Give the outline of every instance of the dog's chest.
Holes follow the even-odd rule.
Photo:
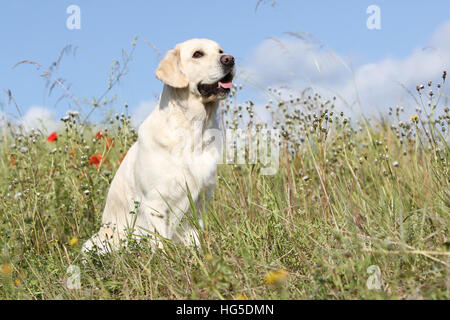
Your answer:
[[[218,148],[213,144],[205,144],[202,146],[202,150],[193,152],[186,156],[185,155],[184,161],[185,169],[189,171],[189,173],[196,181],[199,186],[203,187],[207,187],[215,184],[215,178],[219,156]]]

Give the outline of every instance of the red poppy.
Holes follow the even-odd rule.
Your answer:
[[[17,165],[16,164],[17,159],[18,158],[14,157],[10,160],[10,165],[13,166]]]
[[[57,132],[55,132],[57,131],[53,132],[48,136],[47,141],[49,142],[53,142],[57,140]]]
[[[102,160],[102,156],[99,154],[95,155],[93,155],[90,157],[89,164],[95,164],[96,168],[100,164]]]
[[[105,139],[105,146],[108,151],[112,146],[113,148],[114,142],[112,138],[108,138],[102,131],[98,131],[95,135],[94,137],[98,140]]]
[[[104,134],[103,136],[103,132],[99,131],[95,134],[95,137],[97,140],[101,140],[99,139],[103,138]]]

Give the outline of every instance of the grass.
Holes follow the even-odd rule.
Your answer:
[[[153,250],[145,243],[131,243],[130,247],[106,256],[91,256],[84,265],[80,251],[82,243],[99,228],[107,190],[122,157],[137,137],[126,112],[101,124],[103,134],[97,134],[96,125],[82,122],[75,112],[64,119],[65,129],[57,133],[57,141],[47,141],[47,135],[39,131],[24,131],[11,123],[5,130],[0,155],[0,299],[449,299],[450,279],[449,155],[448,140],[449,110],[442,106],[440,91],[445,82],[445,76],[431,97],[426,86],[417,90],[418,101],[422,101],[417,114],[408,114],[400,108],[392,110],[389,118],[352,121],[333,107],[334,99],[327,100],[313,93],[282,99],[274,89],[268,92],[277,98],[267,106],[283,136],[279,168],[275,176],[260,175],[261,165],[220,165],[213,199],[203,211],[205,227],[201,234],[201,247],[184,247],[165,240],[165,251]],[[254,104],[248,101],[246,114],[232,97],[224,104],[221,115],[227,127],[248,126],[268,126],[254,121]],[[69,265],[79,266],[81,285],[80,289],[69,289],[66,282],[74,277],[68,270]],[[375,278],[380,285],[378,290],[369,285]]]

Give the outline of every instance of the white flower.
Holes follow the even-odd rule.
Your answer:
[[[29,148],[25,146],[21,146],[19,149],[19,151],[23,153],[27,153],[29,149],[27,149]]]
[[[69,116],[70,116],[74,118],[79,117],[79,113],[78,111],[74,111],[68,110],[66,114]]]

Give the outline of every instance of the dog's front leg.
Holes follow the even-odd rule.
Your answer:
[[[190,208],[186,211],[184,218],[181,223],[177,227],[173,237],[174,241],[182,243],[186,245],[193,245],[200,246],[200,235],[201,231],[204,227],[204,224],[202,216],[205,211],[205,206],[211,198],[214,185],[213,183],[202,191],[199,195],[195,204],[195,215]]]
[[[181,217],[172,212],[170,205],[164,202],[147,200],[141,203],[139,209],[139,214],[136,223],[135,229],[137,234],[141,236],[149,236],[156,247],[162,248],[162,238],[168,239],[172,239],[173,235],[173,227]]]
[[[174,233],[173,237],[173,241],[182,243],[187,246],[196,245],[194,246],[199,246],[200,242],[199,229],[203,229],[204,225],[203,221],[200,217],[198,220],[198,225],[195,224],[186,217],[178,227]]]

